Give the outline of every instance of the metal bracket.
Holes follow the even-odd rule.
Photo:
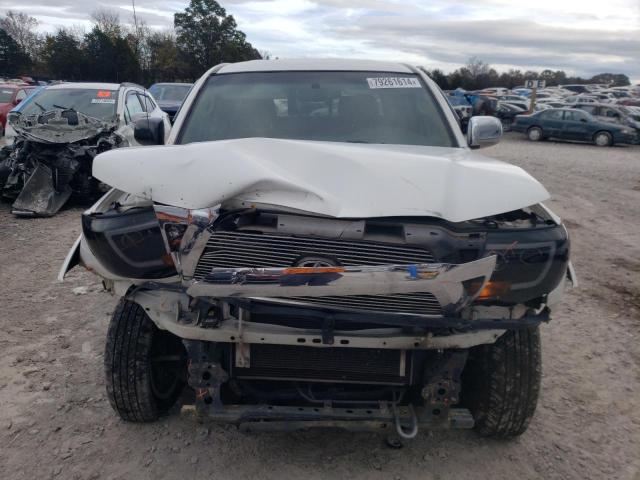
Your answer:
[[[210,350],[214,345],[204,342],[197,341],[183,340],[185,346],[189,357],[188,366],[188,383],[195,390],[196,396],[195,406],[197,411],[210,414],[224,409],[220,395],[221,385],[227,381],[229,377],[226,371],[222,369],[221,365],[212,358]]]
[[[334,335],[335,321],[333,316],[327,316],[323,319],[322,326],[322,344],[329,345],[333,345],[335,340],[334,339]]]
[[[468,356],[468,350],[459,350],[455,351],[447,351],[441,355],[435,362],[429,363],[425,370],[424,377],[424,386],[421,392],[421,395],[425,403],[425,413],[430,416],[444,418],[448,414],[450,407],[458,402],[461,389],[461,383],[460,378]]]
[[[250,312],[242,308],[239,308],[238,317],[238,332],[237,336],[238,340],[235,349],[235,363],[238,368],[250,368],[250,345],[244,342],[243,334],[244,332],[244,322],[250,320]]]
[[[251,368],[250,355],[250,344],[239,342],[235,346],[235,366],[239,368]]]

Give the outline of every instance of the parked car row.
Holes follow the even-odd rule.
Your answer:
[[[616,144],[629,144],[637,142],[637,130],[631,127],[604,121],[578,108],[562,108],[558,109],[552,109],[528,115],[517,115],[512,126],[513,131],[525,133],[530,140],[537,141],[552,138],[592,142],[599,146],[610,146]]]
[[[557,87],[549,87],[536,92],[536,99],[533,103],[530,88],[518,87],[510,90],[506,88],[493,88],[472,92],[467,92],[461,89],[447,92],[447,98],[459,115],[463,131],[469,118],[460,114],[465,105],[471,109],[471,115],[492,115],[500,119],[505,131],[513,130],[522,131],[523,125],[529,125],[534,128],[528,136],[532,140],[539,140],[553,137],[592,142],[602,146],[626,143],[635,144],[640,143],[640,86],[618,87],[609,88],[605,85],[565,85]],[[555,112],[544,115],[540,113],[553,110],[575,109],[586,112],[587,116],[577,115],[581,118],[579,129],[572,126],[573,114],[561,115]],[[546,120],[553,118],[553,125],[558,122],[567,123],[561,128],[550,127]],[[483,108],[475,108],[480,102]],[[529,134],[529,130],[522,132]]]

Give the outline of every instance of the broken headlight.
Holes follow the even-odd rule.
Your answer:
[[[478,301],[497,301],[512,304],[525,302],[542,297],[550,292],[559,284],[566,272],[569,259],[569,239],[563,226],[521,232],[502,232],[488,235],[484,255],[497,255],[497,262],[495,270],[490,280],[478,296]]]
[[[92,252],[102,265],[114,274],[125,278],[148,279],[164,278],[176,275],[176,271],[171,257],[166,250],[153,208],[149,207],[138,207],[122,210],[114,208],[102,213],[95,213],[83,214],[82,218],[83,232],[87,243]]]

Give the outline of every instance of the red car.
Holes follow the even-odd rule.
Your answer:
[[[5,131],[7,116],[10,110],[28,96],[31,90],[36,87],[30,85],[22,84],[0,84],[0,122],[1,126],[0,133],[3,137]]]
[[[636,106],[640,107],[640,98],[624,98],[626,99],[619,100],[616,104],[627,106]]]

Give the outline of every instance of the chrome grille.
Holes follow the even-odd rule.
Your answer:
[[[349,310],[364,310],[373,312],[394,313],[401,313],[421,315],[438,315],[442,314],[441,307],[438,301],[431,293],[425,292],[418,293],[381,295],[330,296],[318,297],[302,297],[288,298],[280,297],[273,300],[281,300],[293,303]]]
[[[400,264],[433,263],[434,259],[429,251],[417,246],[387,244],[359,241],[325,239],[239,232],[215,232],[211,237],[195,271],[195,278],[202,278],[215,267],[229,268],[242,267],[272,267],[293,266],[296,261],[306,256],[325,256],[336,259],[344,266]]]
[[[436,261],[429,251],[419,246],[330,239],[241,232],[223,232],[213,232],[195,270],[194,278],[201,279],[209,273],[212,268],[265,267],[275,267],[292,266],[301,259],[308,256],[322,256],[334,259],[344,266],[431,263]],[[441,313],[440,305],[434,296],[428,293],[409,293],[407,294],[339,296],[282,298],[273,300],[294,301],[299,304],[330,307],[338,309],[351,309],[392,313],[407,313],[427,315],[436,315]]]

